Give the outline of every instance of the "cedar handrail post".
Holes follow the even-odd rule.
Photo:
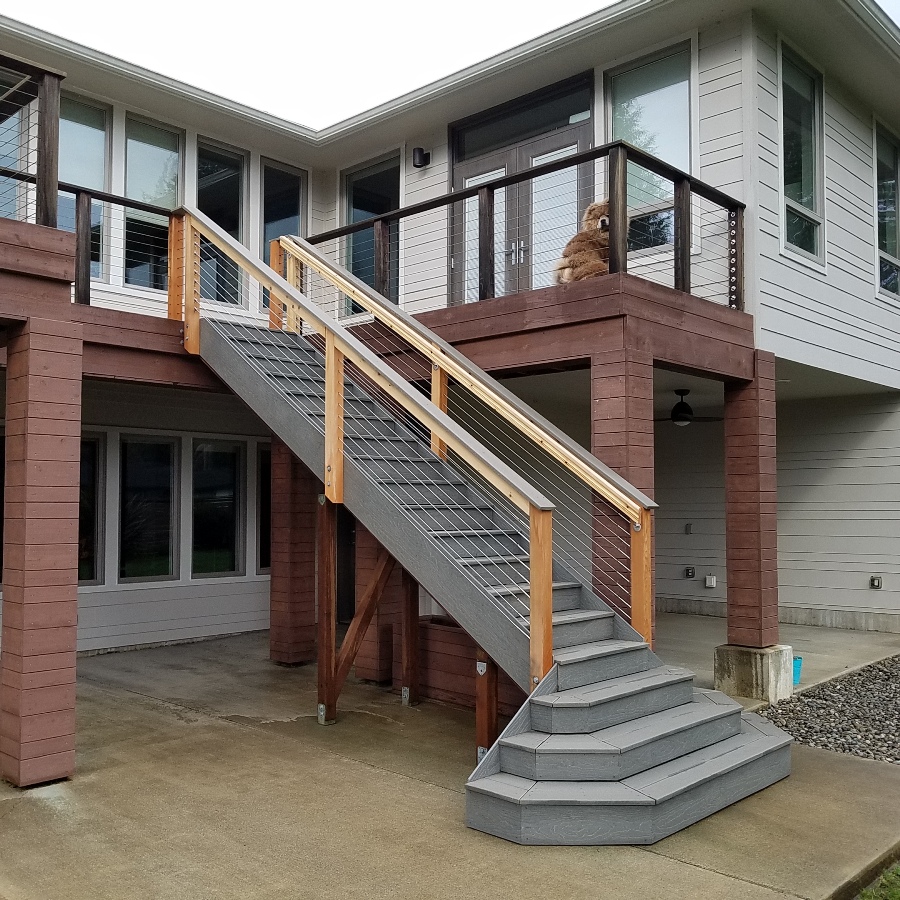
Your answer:
[[[631,524],[630,555],[631,559],[630,588],[631,625],[644,639],[652,647],[653,592],[652,585],[652,513],[645,509],[641,511],[640,522]]]
[[[38,117],[36,186],[36,224],[53,228],[58,226],[59,141],[60,89],[61,76],[46,72],[41,78],[38,88],[38,100],[39,104]]]
[[[691,206],[691,187],[689,179],[680,178],[675,181],[674,188],[674,289],[687,293],[691,293],[691,250],[692,238],[691,231],[692,227]]]
[[[284,303],[279,293],[269,290],[269,328],[275,330],[281,330],[283,326],[284,314]],[[270,243],[270,267],[279,275],[284,276],[284,250],[279,239],[272,239]]]
[[[374,224],[374,290],[383,297],[390,299],[390,256],[391,252],[390,231],[390,223],[384,219],[378,219]]]
[[[184,321],[184,301],[186,270],[185,215],[175,213],[170,216],[168,238],[168,306],[167,317],[172,320]]]
[[[729,210],[728,221],[728,269],[729,305],[739,310],[744,310],[744,207],[736,206]]]
[[[200,233],[194,226],[191,217],[186,215],[184,225],[185,268],[184,333],[184,346],[189,353],[200,354],[200,306],[201,298],[200,275]]]
[[[627,152],[624,146],[619,145],[609,148],[609,205],[610,213],[609,236],[609,273],[627,273],[628,207],[627,174]]]
[[[328,500],[333,503],[343,503],[344,469],[344,356],[336,346],[334,333],[330,329],[326,334],[325,361],[325,494]]]
[[[530,511],[530,668],[532,690],[545,676],[553,665],[552,626],[553,582],[553,555],[552,510],[541,510],[532,505]]]
[[[447,371],[438,364],[433,364],[432,369],[431,394],[431,401],[442,413],[447,413],[449,382]],[[431,450],[442,459],[447,459],[447,444],[432,432],[431,441]]]
[[[76,194],[75,213],[76,253],[75,262],[75,288],[74,299],[77,304],[90,305],[91,277],[91,248],[92,238],[91,227],[92,199],[90,194],[86,191],[80,191]]]
[[[494,189],[485,186],[478,191],[478,301],[495,298],[495,270]]]

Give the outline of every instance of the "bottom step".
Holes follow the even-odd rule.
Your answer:
[[[740,734],[618,782],[582,782],[536,781],[501,772],[467,784],[467,823],[470,827],[522,844],[559,845],[652,844],[786,777],[790,771],[790,737],[757,715],[746,714]]]

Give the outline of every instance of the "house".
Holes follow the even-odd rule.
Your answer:
[[[320,722],[332,721],[340,683],[354,663],[358,677],[393,682],[405,696],[478,701],[482,763],[470,787],[471,823],[518,840],[545,842],[561,800],[554,795],[529,825],[524,794],[556,765],[507,729],[507,793],[476,784],[502,772],[495,727],[497,698],[512,713],[537,684],[525,707],[537,732],[595,731],[624,721],[595,702],[566,704],[563,691],[622,677],[648,717],[697,703],[696,749],[751,733],[762,750],[719,772],[717,797],[679,794],[695,819],[787,774],[784,740],[728,707],[726,731],[712,735],[711,694],[697,700],[684,673],[662,671],[652,655],[653,609],[728,616],[728,645],[715,649],[720,685],[734,692],[783,697],[791,649],[778,643],[778,621],[900,632],[896,551],[900,449],[900,250],[898,224],[900,30],[869,0],[625,1],[345,122],[316,133],[6,19],[0,21],[4,166],[0,183],[0,314],[7,326],[5,527],[0,756],[4,778],[25,786],[73,773],[75,651],[102,651],[270,628],[272,660],[291,665],[317,659],[322,674]],[[587,205],[608,196],[609,275],[557,286],[553,268]],[[653,840],[664,832],[607,812],[561,842]],[[337,618],[350,623],[339,653],[333,645]],[[511,801],[522,818],[496,826]],[[670,829],[691,818],[673,805]],[[618,783],[638,769],[605,775]]]

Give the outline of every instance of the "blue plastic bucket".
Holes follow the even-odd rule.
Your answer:
[[[793,656],[793,683],[795,686],[800,684],[803,658],[802,656]]]

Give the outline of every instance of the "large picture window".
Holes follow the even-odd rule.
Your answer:
[[[176,576],[177,440],[148,440],[137,438],[123,438],[120,450],[120,480],[121,502],[119,575],[121,579],[170,578]]]
[[[784,237],[786,245],[818,259],[822,255],[820,183],[821,153],[820,140],[821,78],[787,50],[782,49],[781,67],[783,188],[784,202]]]
[[[242,448],[241,444],[204,440],[196,440],[193,447],[193,485],[192,576],[235,574],[241,570],[241,492]]]
[[[879,256],[878,261],[878,281],[880,289],[894,295],[900,295],[900,228],[898,228],[898,184],[900,184],[900,143],[880,128],[877,135],[876,172],[877,235]]]
[[[126,148],[126,179],[125,194],[128,198],[168,209],[177,207],[180,169],[179,135],[169,130],[128,117],[125,126]],[[168,236],[168,221],[165,217],[130,209],[126,212],[125,235],[125,283],[163,291],[167,286]]]

